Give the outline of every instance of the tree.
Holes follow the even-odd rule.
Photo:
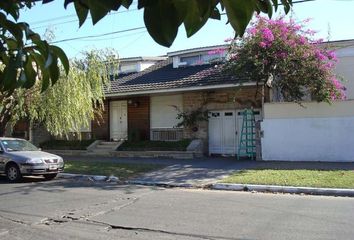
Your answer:
[[[19,88],[14,90],[10,96],[6,93],[0,92],[0,102],[2,107],[0,107],[0,136],[4,135],[6,126],[13,125],[20,119],[26,119],[35,124],[41,123],[52,135],[65,135],[70,132],[79,132],[81,127],[87,127],[95,116],[100,115],[103,108],[104,86],[108,87],[111,72],[107,65],[112,66],[118,64],[114,54],[109,50],[95,50],[97,51],[83,52],[84,58],[71,60],[71,69],[68,75],[61,74],[58,82],[53,86],[49,86],[45,91],[41,91],[42,80],[38,79],[32,88],[26,89]]]
[[[306,29],[306,21],[297,24],[294,20],[287,20],[283,17],[272,20],[257,15],[257,19],[248,30],[246,35],[243,39],[233,41],[231,45],[229,56],[229,60],[226,66],[227,71],[231,71],[238,75],[242,74],[248,79],[256,80],[257,85],[264,85],[273,88],[280,98],[286,101],[301,101],[306,95],[317,101],[324,101],[329,102],[336,99],[341,99],[345,98],[344,87],[338,79],[333,70],[337,60],[334,51],[327,49],[322,41],[314,39],[314,31]]]
[[[19,18],[21,9],[33,7],[36,2],[49,3],[54,0],[0,0],[0,60],[4,67],[0,72],[0,91],[11,95],[15,89],[22,88],[31,89],[34,85],[37,77],[41,77],[42,91],[55,84],[63,72],[59,70],[59,61],[65,69],[65,75],[69,70],[69,62],[64,52],[59,48],[49,44],[37,34],[31,30],[29,24],[22,22],[17,22]],[[293,0],[174,0],[138,0],[138,9],[144,9],[144,22],[149,33],[157,43],[169,47],[173,42],[177,34],[179,26],[183,23],[188,37],[196,33],[211,18],[220,20],[220,9],[225,11],[229,22],[238,35],[242,35],[254,12],[266,12],[271,18],[273,9],[277,10],[279,3],[283,5],[287,13],[290,9]],[[121,7],[130,8],[133,0],[106,0],[102,1],[80,0],[64,0],[65,9],[70,3],[74,5],[79,21],[80,26],[84,23],[90,13],[94,25],[111,11],[118,11]]]

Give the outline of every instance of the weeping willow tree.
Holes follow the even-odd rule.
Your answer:
[[[0,92],[0,136],[4,136],[6,127],[15,125],[18,120],[22,119],[26,119],[33,124],[40,124],[46,128],[50,134],[61,136],[66,135],[70,132],[79,132],[81,128],[89,126],[90,122],[95,116],[100,115],[103,109],[104,90],[109,84],[110,71],[119,64],[113,50],[96,50],[83,53],[83,57],[79,59],[75,59],[70,62],[70,71],[68,75],[61,74],[57,83],[42,91],[42,84],[39,79],[31,89],[17,89],[11,93],[4,92]]]

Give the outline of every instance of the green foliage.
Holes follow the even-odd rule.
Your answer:
[[[251,79],[259,85],[263,85],[274,88],[273,89],[278,101],[292,101],[297,102],[302,101],[305,97],[312,98],[312,100],[329,102],[333,100],[345,98],[345,88],[340,82],[334,73],[334,70],[337,59],[333,50],[328,50],[322,40],[317,40],[313,38],[315,32],[306,28],[307,21],[300,23],[296,23],[293,19],[287,20],[282,17],[272,20],[257,15],[257,20],[251,25],[246,36],[242,39],[237,39],[232,42],[229,54],[229,58],[226,64],[226,71],[243,76],[247,79]]]
[[[128,136],[128,141],[133,142],[139,142],[141,139],[141,133],[139,129],[138,129],[132,128],[134,129],[129,129]]]
[[[118,150],[123,151],[186,151],[186,149],[190,143],[192,141],[189,139],[182,139],[184,140],[176,141],[141,141],[137,142],[127,141],[122,144],[118,149]]]
[[[208,121],[208,110],[204,110],[203,106],[194,110],[188,111],[181,111],[177,109],[179,112],[176,117],[178,120],[182,120],[174,127],[180,128],[178,127],[184,127],[191,128],[196,127],[198,123],[204,121]]]
[[[30,9],[36,2],[49,3],[54,0],[1,0],[0,5],[0,60],[6,67],[0,71],[0,92],[8,91],[10,95],[16,88],[30,88],[34,86],[36,78],[40,78],[42,91],[55,84],[63,73],[60,69],[59,62],[63,65],[66,74],[68,74],[69,62],[64,52],[59,48],[49,44],[36,33],[32,31],[27,23],[18,21],[22,9],[26,8]],[[254,12],[266,12],[271,18],[274,6],[275,10],[281,2],[286,12],[290,11],[291,0],[207,0],[138,0],[138,9],[144,9],[144,19],[146,27],[149,33],[156,42],[164,46],[170,46],[176,37],[180,25],[184,24],[187,36],[191,36],[204,26],[208,19],[220,19],[220,9],[226,12],[229,22],[235,30],[237,35],[242,35]],[[111,11],[118,11],[122,7],[129,9],[134,1],[130,0],[106,0],[102,1],[82,0],[64,0],[64,8],[73,3],[79,22],[79,26],[83,25],[90,14],[94,25]]]
[[[84,59],[76,59],[71,62],[72,66],[68,76],[62,75],[60,81],[55,85],[42,94],[39,95],[35,104],[28,105],[28,116],[33,122],[42,122],[48,131],[55,135],[64,135],[69,132],[79,132],[82,127],[86,128],[90,125],[90,120],[99,115],[103,108],[104,86],[109,83],[109,73],[106,65],[108,61],[113,62],[111,51],[93,51],[91,52],[84,52]]]
[[[12,1],[8,0],[0,2],[0,60],[4,67],[0,72],[0,92],[6,92],[10,95],[16,88],[30,88],[34,86],[36,77],[41,78],[42,88],[44,92],[50,85],[55,83],[59,78],[59,60],[66,71],[64,72],[68,75],[69,67],[69,62],[64,52],[58,47],[50,45],[37,34],[31,30],[29,25],[24,22],[17,22],[21,8],[31,8],[33,4],[31,1]],[[11,15],[11,20],[6,13]]]
[[[86,149],[89,145],[95,141],[96,140],[49,140],[51,141],[47,141],[40,144],[40,147],[45,150],[47,149],[62,150],[86,150]]]
[[[18,119],[25,118],[34,123],[41,123],[51,134],[62,136],[72,132],[79,132],[81,128],[87,128],[94,117],[100,115],[103,108],[104,87],[109,85],[109,70],[106,65],[111,66],[117,64],[117,60],[112,58],[116,55],[110,50],[85,52],[82,59],[75,59],[71,61],[71,69],[68,75],[60,74],[60,81],[53,86],[50,86],[43,92],[41,88],[41,80],[37,80],[34,86],[28,90],[22,89],[16,89],[12,94],[8,96],[4,93],[0,92],[0,102],[2,99],[3,104],[7,106],[8,111],[6,114],[10,116],[9,122],[15,124]],[[8,123],[4,120],[0,119],[0,131]],[[66,71],[61,67],[60,72]]]
[[[208,112],[207,110],[203,110],[199,108],[200,109],[198,109],[191,111],[187,111],[181,112],[177,115],[177,119],[182,120],[175,126],[178,127],[183,127],[181,126],[188,127],[192,127],[196,126],[198,122],[205,121],[209,120],[208,119]]]
[[[150,1],[142,0],[138,0],[138,9],[144,9],[144,21],[149,33],[156,42],[164,46],[170,46],[173,42],[177,34],[179,26],[183,23],[188,37],[192,36],[201,28],[202,28],[209,18],[214,19],[220,19],[220,8],[226,12],[229,21],[238,35],[242,35],[254,12],[262,12],[267,13],[271,18],[273,11],[273,6],[276,10],[280,2],[287,13],[290,9],[292,2],[291,0],[254,0],[250,1],[238,0],[156,0]],[[108,0],[104,1],[74,0],[65,0],[65,7],[70,3],[74,3],[77,14],[79,18],[80,26],[84,23],[90,13],[92,19],[92,23],[95,24],[112,10],[118,11],[122,6],[128,9],[132,4],[133,0]]]

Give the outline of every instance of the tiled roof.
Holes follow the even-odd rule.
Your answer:
[[[242,79],[231,75],[224,72],[221,65],[211,64],[200,65],[184,67],[174,68],[168,60],[161,61],[143,71],[134,74],[124,75],[119,75],[116,80],[111,81],[111,87],[105,91],[106,94],[125,93],[136,93],[140,91],[146,91],[170,89],[187,88],[218,85],[225,84],[235,84],[241,81]]]
[[[220,45],[214,45],[202,47],[199,47],[187,49],[181,50],[170,52],[167,53],[167,56],[174,56],[178,55],[192,52],[205,51],[213,50],[222,48],[226,49],[231,45],[229,44],[224,44]]]

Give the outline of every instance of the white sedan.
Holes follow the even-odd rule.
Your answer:
[[[8,138],[0,137],[0,174],[2,173],[6,174],[7,179],[11,182],[17,182],[21,179],[23,175],[43,175],[45,179],[50,180],[56,177],[58,173],[63,171],[64,167],[64,163],[63,159],[59,156],[42,151],[29,142],[23,139],[13,138]]]

